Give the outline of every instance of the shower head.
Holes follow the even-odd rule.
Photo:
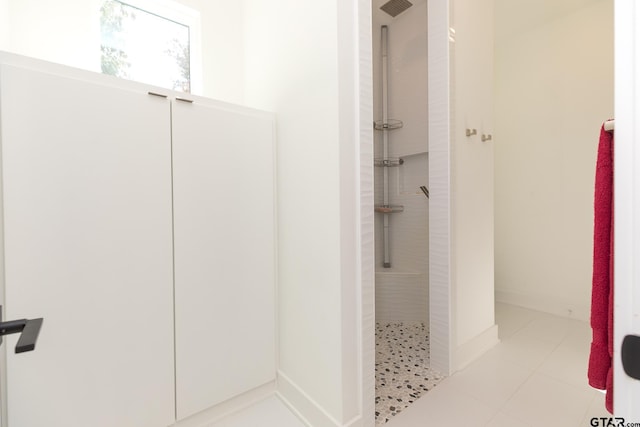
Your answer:
[[[393,17],[395,17],[406,10],[413,5],[412,3],[407,0],[390,0],[379,8],[388,14]]]

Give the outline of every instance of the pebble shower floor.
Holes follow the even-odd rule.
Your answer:
[[[430,369],[428,330],[423,323],[376,323],[376,425],[382,425],[407,407],[419,397],[436,386],[445,377]]]

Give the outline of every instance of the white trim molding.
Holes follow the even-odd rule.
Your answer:
[[[375,224],[374,203],[374,170],[373,166],[374,152],[374,139],[372,126],[373,118],[372,21],[371,0],[358,0],[358,44],[359,62],[358,66],[359,116],[359,195],[360,201],[359,206],[360,280],[358,292],[360,343],[360,405],[362,426],[373,426],[375,422],[375,248],[374,228]]]
[[[638,79],[638,70],[640,70],[640,28],[637,24],[640,20],[640,5],[634,0],[615,0],[615,118],[614,173],[615,227],[614,248],[615,258],[614,359],[614,407],[615,415],[633,423],[640,422],[640,381],[634,380],[626,375],[622,366],[620,352],[622,341],[626,335],[640,335],[640,265],[637,260],[640,259],[640,229],[639,225],[640,211],[640,104],[640,87]]]
[[[498,325],[494,325],[469,341],[459,346],[456,350],[454,368],[458,371],[463,369],[499,343],[498,334]]]
[[[495,298],[496,302],[504,303],[542,312],[549,313],[554,315],[588,322],[590,315],[589,307],[576,305],[571,302],[562,300],[555,297],[547,297],[530,293],[520,293],[512,291],[495,289]]]
[[[430,275],[429,296],[431,367],[436,370],[447,375],[452,373],[452,330],[451,253],[450,147],[450,128],[451,124],[450,101],[449,0],[428,2],[428,42],[429,144],[429,183],[430,187],[429,244],[429,269]]]
[[[300,420],[310,427],[365,427],[362,423],[362,417],[359,415],[344,424],[334,418],[319,404],[300,387],[290,379],[287,375],[278,370],[278,385],[276,395]]]

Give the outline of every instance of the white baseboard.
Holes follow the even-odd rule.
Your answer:
[[[521,293],[496,289],[495,294],[495,301],[518,306],[563,317],[565,317],[588,322],[590,318],[590,306],[582,306],[558,299],[532,294]]]
[[[247,408],[269,397],[274,395],[276,382],[272,381],[268,383],[251,390],[191,416],[175,423],[170,427],[207,427],[224,418],[232,414]]]
[[[454,357],[454,366],[456,371],[463,369],[485,353],[499,343],[498,334],[498,329],[497,325],[493,325],[476,337],[458,347],[455,352]]]
[[[276,394],[286,406],[304,422],[308,427],[361,427],[362,417],[358,416],[346,423],[341,423],[334,418],[319,404],[306,393],[285,374],[278,370],[277,388]]]

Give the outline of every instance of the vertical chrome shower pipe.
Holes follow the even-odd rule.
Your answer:
[[[382,61],[382,101],[383,141],[383,165],[388,159],[388,145],[389,131],[387,127],[388,123],[388,26],[385,25],[381,27]],[[390,219],[388,214],[383,214],[383,247],[384,261],[383,268],[391,268],[389,245],[389,223]],[[389,167],[383,167],[383,206],[389,206]]]

